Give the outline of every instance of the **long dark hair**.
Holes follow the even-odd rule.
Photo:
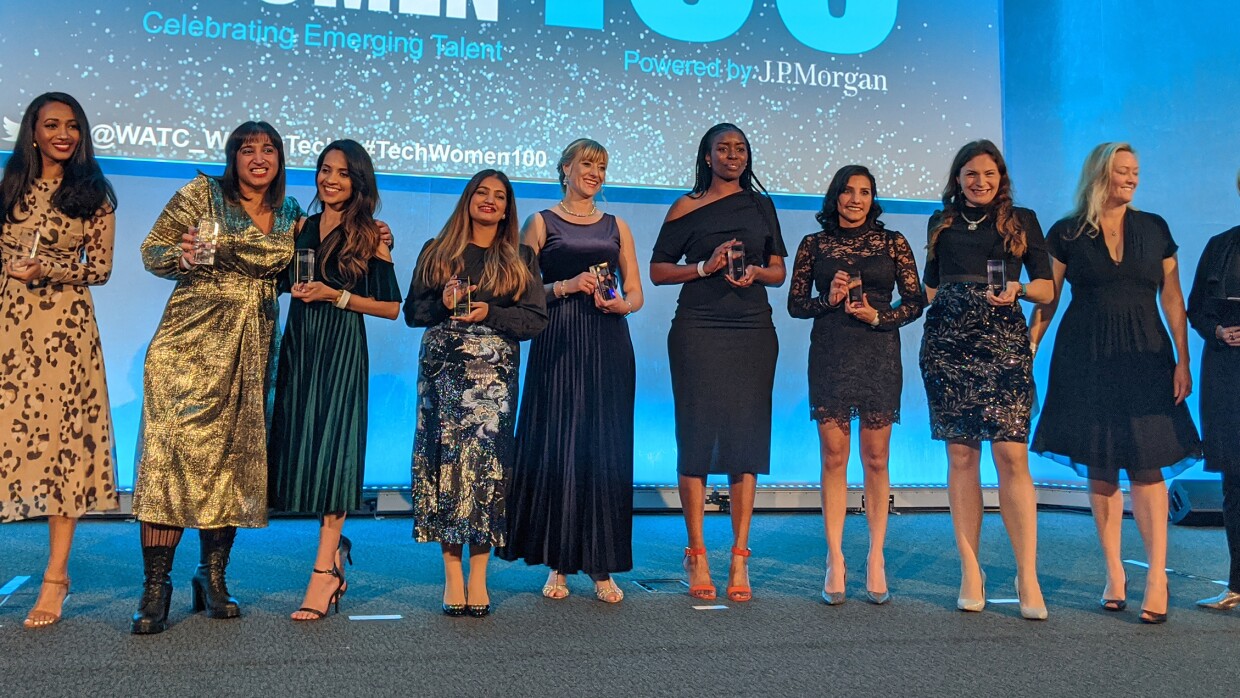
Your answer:
[[[965,199],[959,180],[960,171],[973,158],[988,154],[995,162],[1000,175],[1000,181],[995,198],[989,206],[995,213],[995,224],[1008,252],[1018,257],[1024,256],[1027,246],[1025,234],[1013,212],[1013,189],[1004,158],[995,144],[988,139],[980,139],[967,144],[960,149],[953,160],[948,180],[942,194],[943,210],[929,236],[927,248],[927,258],[933,258],[938,237],[941,232],[951,226],[965,204]]]
[[[51,198],[52,206],[71,218],[85,220],[93,218],[102,211],[115,211],[117,203],[115,192],[103,173],[95,157],[88,120],[79,102],[67,93],[49,92],[38,96],[29,104],[22,118],[16,142],[4,169],[3,177],[0,181],[0,208],[4,213],[4,221],[16,224],[15,210],[21,200],[43,173],[43,160],[35,145],[35,132],[40,111],[49,103],[60,103],[69,107],[78,125],[80,138],[76,149],[63,166],[64,172],[60,186]]]
[[[825,194],[822,207],[815,217],[825,232],[833,233],[839,230],[838,200],[853,176],[865,176],[869,181],[873,200],[865,222],[867,229],[885,228],[885,224],[878,219],[884,211],[879,203],[875,178],[866,166],[852,164],[840,168],[833,177]]]
[[[327,155],[336,150],[345,158],[348,176],[351,183],[351,194],[342,211],[343,235],[331,238],[323,245],[319,261],[321,274],[327,258],[336,255],[340,279],[349,289],[368,272],[370,259],[374,256],[380,241],[380,232],[374,217],[381,204],[372,161],[366,150],[356,141],[344,139],[335,141],[326,146],[317,159],[316,173],[322,169]],[[318,194],[316,181],[316,194],[311,204],[311,209],[323,210]]]
[[[463,270],[463,253],[470,240],[472,221],[469,211],[470,201],[482,182],[489,177],[495,177],[501,181],[506,191],[507,203],[504,216],[499,223],[495,241],[484,253],[484,271],[481,279],[476,281],[480,288],[486,288],[493,296],[520,299],[529,280],[529,271],[520,254],[520,237],[515,196],[509,179],[501,170],[487,169],[477,173],[469,180],[448,220],[436,237],[425,249],[417,265],[417,278],[425,286],[431,288],[443,288],[450,278]]]
[[[285,156],[283,142],[277,131],[266,121],[247,121],[236,128],[230,135],[225,145],[225,169],[219,180],[225,200],[235,205],[241,205],[241,194],[239,176],[236,166],[237,154],[246,143],[265,137],[270,140],[277,152],[278,172],[265,193],[264,202],[270,210],[277,210],[283,203],[285,197],[286,179]]]
[[[739,183],[743,190],[754,192],[755,188],[765,194],[766,190],[753,173],[753,150],[745,133],[738,127],[730,123],[720,123],[710,128],[701,139],[696,160],[695,181],[689,196],[694,199],[702,196],[708,189],[713,179],[713,173],[707,161],[715,140],[725,133],[734,132],[740,135],[745,144],[747,152],[747,159],[745,167],[740,176]]]

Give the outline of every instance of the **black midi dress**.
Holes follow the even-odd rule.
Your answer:
[[[667,343],[675,410],[678,474],[701,477],[714,473],[732,476],[769,473],[773,381],[779,346],[764,285],[755,284],[741,289],[728,283],[721,272],[689,281],[682,286]],[[733,238],[745,244],[747,265],[765,266],[771,256],[787,256],[775,209],[769,197],[750,191],[741,191],[700,207],[662,225],[651,259],[651,263],[695,263],[707,260],[717,246]]]
[[[1163,218],[1129,209],[1124,218],[1123,258],[1114,262],[1102,235],[1076,234],[1082,224],[1079,218],[1060,219],[1050,230],[1047,242],[1053,257],[1066,265],[1065,279],[1071,286],[1072,298],[1056,334],[1045,401],[1030,450],[1074,469],[1081,477],[1116,482],[1123,470],[1131,480],[1150,482],[1175,475],[1201,459],[1201,443],[1185,402],[1175,404],[1173,389],[1175,362],[1172,341],[1160,316],[1157,294],[1163,278],[1162,263],[1178,249]]]

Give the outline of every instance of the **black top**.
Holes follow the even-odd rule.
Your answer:
[[[936,247],[928,257],[923,280],[927,288],[937,288],[941,283],[972,281],[986,283],[987,260],[1002,259],[1006,261],[1008,280],[1019,280],[1022,265],[1031,279],[1052,279],[1052,271],[1042,230],[1034,212],[1026,208],[1014,207],[1013,214],[1026,235],[1026,252],[1018,259],[1005,248],[1002,237],[996,228],[994,207],[981,208],[965,207],[962,215],[957,214],[952,226],[942,231],[937,239]],[[937,211],[929,218],[928,231],[936,228],[943,211]],[[986,217],[978,223],[976,230],[969,230],[965,216],[974,221]]]
[[[1215,337],[1215,329],[1219,326],[1229,327],[1240,325],[1240,299],[1240,275],[1240,225],[1209,239],[1198,263],[1187,306],[1189,322],[1193,328],[1207,343],[1207,347],[1214,345],[1221,347],[1226,346]]]
[[[539,333],[547,323],[545,296],[536,256],[531,248],[520,244],[520,254],[529,271],[529,281],[519,300],[508,297],[495,297],[490,290],[480,286],[473,294],[472,301],[489,303],[488,316],[479,323],[522,341],[530,339]],[[429,245],[433,241],[428,241],[419,254],[419,263],[415,268],[403,309],[406,323],[411,327],[430,327],[450,319],[451,311],[442,303],[442,288],[428,288],[420,283],[418,269]],[[462,259],[463,267],[458,276],[470,278],[476,285],[483,275],[485,249],[472,244],[466,246]]]
[[[1123,229],[1124,241],[1122,258],[1118,263],[1113,259],[1102,234],[1077,233],[1082,223],[1080,217],[1069,217],[1056,222],[1048,232],[1047,243],[1050,255],[1066,265],[1065,279],[1072,287],[1074,296],[1085,290],[1122,283],[1131,284],[1136,292],[1153,292],[1159,288],[1164,278],[1162,262],[1175,254],[1178,248],[1164,219],[1158,215],[1128,209],[1124,216]]]
[[[717,246],[732,238],[744,243],[746,265],[765,266],[771,256],[783,257],[787,255],[774,205],[768,197],[752,191],[741,191],[719,199],[663,224],[655,244],[651,259],[651,263],[679,263],[682,257],[688,265],[707,260]],[[755,284],[744,288],[734,287],[725,280],[722,270],[705,278],[694,279],[683,284],[679,297],[676,319],[730,327],[773,327],[765,285]]]
[[[322,214],[318,213],[307,218],[300,232],[295,235],[295,246],[297,250],[309,249],[316,253],[314,277],[332,288],[347,290],[356,295],[381,301],[399,301],[400,293],[393,262],[372,256],[369,261],[367,273],[350,284],[346,284],[340,275],[339,262],[340,245],[329,258],[323,255],[321,249],[324,243],[336,236],[345,234],[343,224],[339,224],[324,237],[320,228]],[[296,279],[296,261],[294,260],[277,280],[278,292],[289,293]],[[294,303],[289,310],[306,307],[305,303]]]
[[[844,302],[834,307],[828,304],[831,283],[837,271],[861,272],[862,288],[870,304],[878,313],[879,324],[871,328],[878,331],[892,331],[917,319],[924,309],[925,301],[917,276],[916,262],[908,242],[900,232],[883,228],[869,228],[864,225],[851,228],[843,227],[808,235],[801,242],[793,268],[787,309],[792,317],[820,319],[833,314],[845,315]],[[893,286],[900,292],[900,302],[893,304]],[[858,322],[848,315],[848,322]],[[859,323],[864,327],[871,329],[867,323]],[[815,286],[819,295],[812,295]],[[821,324],[815,321],[815,330]]]

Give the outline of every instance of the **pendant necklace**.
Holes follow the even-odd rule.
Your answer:
[[[597,210],[596,206],[592,203],[590,211],[586,213],[578,213],[573,211],[566,206],[563,200],[561,200],[558,205],[566,213],[571,216],[582,218],[590,217],[596,214]]]
[[[968,231],[977,231],[978,225],[985,221],[988,217],[988,214],[983,215],[981,218],[975,221],[970,219],[961,212],[961,216],[968,224]]]

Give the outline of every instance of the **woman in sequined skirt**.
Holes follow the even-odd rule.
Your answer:
[[[931,306],[927,310],[920,361],[929,407],[933,439],[947,441],[949,502],[961,564],[961,584],[956,607],[963,611],[981,611],[985,604],[985,577],[978,558],[983,507],[980,473],[981,442],[988,442],[998,474],[1001,512],[1016,557],[1016,585],[1022,617],[1043,620],[1047,615],[1036,572],[1036,498],[1026,452],[1033,395],[1029,331],[1018,301],[1045,302],[1053,296],[1049,258],[1043,234],[1033,211],[1013,206],[1010,181],[1002,155],[991,141],[981,140],[967,144],[956,154],[942,199],[944,208],[931,217],[924,284]],[[988,284],[987,271],[991,260],[1002,263],[1004,279],[994,286]],[[1028,273],[1029,284],[1019,283],[1022,268]]]
[[[505,543],[506,520],[505,491],[512,466],[519,365],[519,342],[534,337],[547,323],[545,299],[536,257],[530,248],[520,244],[517,211],[510,182],[502,172],[484,169],[469,181],[446,225],[421,251],[403,310],[409,327],[425,327],[419,360],[418,413],[412,466],[414,537],[418,542],[440,542],[445,575],[442,609],[446,615],[483,617],[491,610],[485,574],[492,547]],[[465,545],[469,545],[469,577],[465,578],[462,559]]]

